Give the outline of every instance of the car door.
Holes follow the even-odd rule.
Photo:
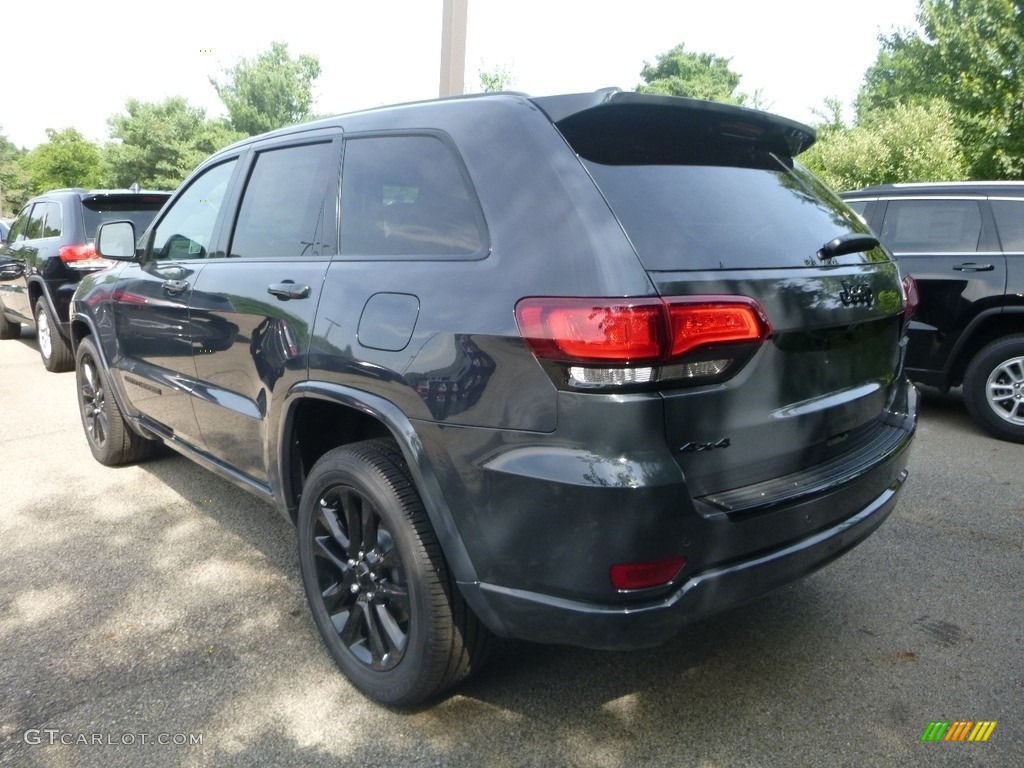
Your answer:
[[[256,146],[231,234],[227,257],[209,262],[196,281],[191,295],[190,320],[196,334],[194,347],[197,382],[192,400],[209,454],[260,484],[268,484],[274,441],[268,425],[278,423],[277,411],[290,386],[307,377],[310,334],[325,273],[336,248],[337,187],[340,165],[340,133],[336,136],[321,134],[285,145]]]
[[[28,289],[28,281],[37,273],[41,258],[40,252],[41,244],[44,251],[47,243],[45,224],[45,220],[49,204],[45,201],[38,201],[23,210],[12,230],[12,236],[6,248],[6,256],[19,264],[20,277],[0,283],[0,288],[3,292],[3,303],[7,310],[19,316],[25,323],[34,324],[34,314]]]
[[[178,194],[149,232],[147,244],[140,262],[127,264],[120,273],[110,301],[118,343],[118,356],[112,367],[119,378],[131,408],[146,418],[149,426],[164,435],[196,447],[203,445],[190,395],[195,385],[196,372],[193,353],[194,330],[187,309],[194,285],[215,249],[222,205],[229,192],[237,162],[236,157],[210,167],[195,178]]]
[[[887,202],[880,230],[880,239],[892,250],[904,272],[910,274],[917,283],[920,301],[908,331],[911,341],[908,347],[907,367],[913,379],[916,371],[942,371],[947,360],[952,360],[951,349],[969,322],[986,308],[985,304],[1002,295],[1006,279],[1006,262],[999,248],[987,201],[982,197],[962,197],[892,199]]]

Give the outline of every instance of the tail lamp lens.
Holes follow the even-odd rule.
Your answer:
[[[913,277],[909,275],[905,275],[902,281],[904,297],[904,316],[905,320],[909,321],[918,306],[920,299],[917,284]]]
[[[91,244],[64,246],[59,249],[58,254],[61,261],[65,263],[70,263],[89,260],[96,259],[97,255],[94,246]]]
[[[610,569],[610,577],[612,585],[616,590],[631,590],[652,588],[666,585],[673,581],[685,565],[686,559],[680,556],[657,561],[626,563],[612,565]]]
[[[523,338],[538,358],[567,366],[569,383],[575,386],[599,388],[652,384],[669,379],[707,380],[725,374],[735,359],[724,349],[731,344],[746,349],[769,338],[770,326],[761,307],[753,299],[736,296],[696,296],[674,298],[598,299],[538,297],[522,299],[516,306],[516,319]],[[724,347],[721,355],[715,351],[718,346]]]

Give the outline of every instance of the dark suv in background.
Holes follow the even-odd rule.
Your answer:
[[[977,423],[999,438],[1024,443],[1024,182],[958,182],[886,185],[840,194],[866,221],[896,257],[903,271],[916,279],[920,302],[910,327],[906,370],[912,380],[944,390],[962,385],[965,404]]]
[[[130,220],[142,232],[170,196],[169,192],[140,192],[132,190],[109,190],[59,189],[31,198],[13,223],[6,242],[0,248],[0,339],[18,338],[23,323],[36,327],[40,354],[47,369],[55,372],[71,370],[74,366],[69,329],[69,307],[71,295],[82,276],[111,265],[96,255],[93,242],[97,228],[103,221]]]
[[[270,502],[297,524],[301,573],[314,621],[336,663],[359,689],[379,701],[409,705],[444,690],[482,663],[491,635],[602,648],[636,648],[663,642],[684,624],[804,576],[862,542],[891,512],[904,482],[917,400],[901,369],[908,302],[897,266],[857,217],[793,159],[815,139],[806,126],[760,112],[710,102],[610,91],[540,98],[493,94],[405,105],[330,118],[247,140],[213,155],[185,182],[138,243],[131,224],[107,224],[99,231],[98,250],[124,263],[84,279],[75,293],[72,324],[82,425],[94,456],[105,465],[140,460],[159,440]]]

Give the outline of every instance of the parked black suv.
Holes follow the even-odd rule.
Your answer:
[[[946,183],[885,185],[840,194],[862,216],[917,283],[920,301],[908,333],[907,373],[912,380],[944,390],[962,385],[965,404],[977,423],[1001,439],[1024,442],[1024,182],[958,182]]]
[[[59,189],[35,197],[28,202],[12,225],[7,242],[0,246],[0,339],[18,338],[23,323],[36,327],[40,353],[46,369],[56,372],[70,370],[75,366],[70,344],[69,307],[71,297],[82,276],[111,265],[96,256],[93,242],[99,223],[112,220],[130,220],[142,231],[171,195],[167,192],[138,192],[131,190],[109,190]]]
[[[897,266],[855,215],[792,159],[815,139],[809,128],[769,114],[713,103],[612,91],[542,98],[492,94],[385,108],[327,119],[248,140],[215,154],[188,179],[139,242],[131,225],[107,224],[99,233],[99,251],[126,263],[85,279],[75,294],[72,326],[82,420],[93,455],[106,465],[141,459],[157,439],[274,504],[297,523],[301,572],[314,619],[334,660],[360,690],[380,701],[408,705],[456,683],[481,662],[491,635],[604,648],[633,648],[660,643],[686,623],[808,574],[864,540],[891,512],[906,475],[907,451],[916,427],[916,397],[901,371],[907,304]]]

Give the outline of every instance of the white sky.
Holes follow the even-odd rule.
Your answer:
[[[150,4],[135,0],[49,0],[46,4],[5,1],[0,23],[4,72],[0,80],[0,132],[18,146],[31,147],[46,140],[45,129],[75,127],[94,142],[108,140],[106,118],[123,110],[127,98],[155,101],[179,94],[214,117],[224,111],[209,81],[242,57],[254,57],[277,39],[288,43],[291,56],[309,52],[319,57],[324,72],[317,82],[315,112],[328,114],[438,95],[442,0],[289,0],[272,4],[251,0],[181,0]],[[751,94],[759,88],[770,111],[809,123],[829,96],[850,105],[878,51],[878,35],[915,25],[916,0],[560,0],[469,0],[465,89],[478,90],[478,72],[504,65],[514,77],[514,88],[534,95],[591,90],[608,86],[634,89],[643,63],[683,42],[688,50],[731,58],[731,68],[742,76],[739,90]]]

